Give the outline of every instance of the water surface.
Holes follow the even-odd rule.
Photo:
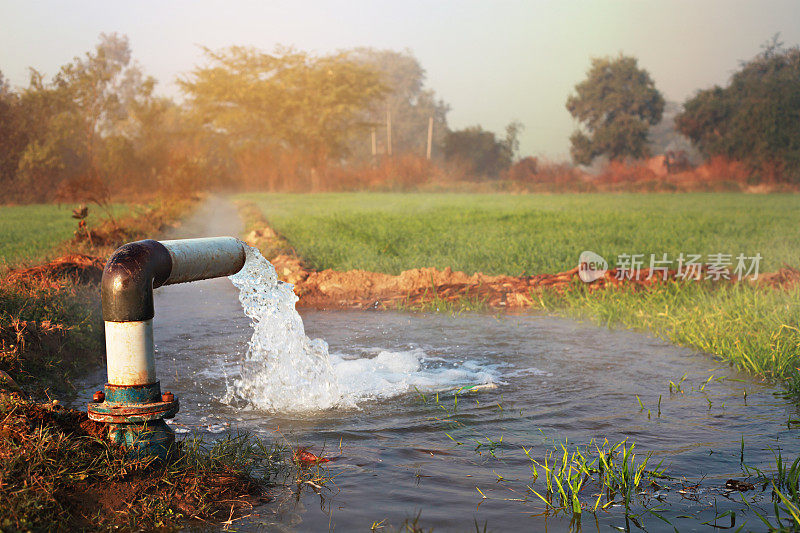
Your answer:
[[[544,516],[542,503],[526,489],[532,483],[530,463],[522,448],[541,461],[556,442],[585,446],[591,440],[634,441],[642,453],[649,451],[676,477],[686,476],[685,486],[701,483],[699,489],[681,496],[678,482],[661,491],[663,512],[680,531],[711,529],[701,523],[730,508],[737,511],[737,527],[747,520],[746,531],[763,525],[722,489],[727,478],[744,478],[740,463],[743,438],[745,463],[766,468],[776,448],[794,459],[800,451],[797,431],[786,426],[796,408],[773,395],[772,389],[713,361],[711,356],[671,345],[638,332],[609,330],[565,319],[531,315],[501,316],[470,314],[456,316],[367,311],[303,311],[307,335],[327,340],[340,387],[353,393],[355,406],[282,415],[224,401],[231,383],[241,376],[241,364],[252,330],[237,301],[238,292],[226,278],[158,289],[155,295],[157,367],[162,386],[180,396],[181,411],[171,425],[180,433],[196,431],[211,439],[240,428],[337,458],[324,466],[335,481],[318,495],[309,487],[296,499],[290,489],[276,489],[277,499],[236,524],[240,529],[258,531],[366,530],[381,519],[396,526],[419,515],[421,526],[439,531],[462,531],[486,524],[493,531],[544,530],[560,531],[575,526],[567,516]],[[584,512],[581,528],[592,531],[627,526],[621,509],[614,507],[595,516]],[[672,527],[649,515],[642,523],[648,531],[672,531]],[[768,494],[750,493],[766,513],[771,511]],[[681,393],[670,393],[669,380],[677,382],[685,375]],[[103,384],[99,374],[88,381],[86,393]],[[222,216],[231,212],[221,203],[214,211]],[[442,406],[452,411],[459,388],[457,411],[448,414]],[[190,225],[178,236],[192,236]]]

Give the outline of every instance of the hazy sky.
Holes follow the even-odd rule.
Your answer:
[[[111,2],[83,1],[15,2],[0,0],[0,69],[14,86],[27,85],[29,65],[51,75],[63,64],[94,47],[101,31],[128,34],[133,53],[146,72],[158,79],[161,94],[177,95],[174,78],[202,61],[199,45],[215,48],[236,44],[272,50],[277,43],[321,53],[358,46],[411,50],[427,71],[427,82],[452,108],[448,121],[454,129],[476,124],[500,133],[509,121],[519,119],[525,126],[521,152],[565,159],[568,153],[568,137],[575,125],[563,105],[573,86],[584,77],[591,56],[630,54],[639,58],[667,99],[682,102],[697,89],[725,83],[741,61],[758,53],[760,45],[778,31],[786,45],[800,44],[800,1],[613,1],[570,0],[536,1],[319,1],[155,1]]]

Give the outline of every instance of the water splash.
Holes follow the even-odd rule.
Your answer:
[[[230,385],[225,399],[228,403],[238,399],[255,408],[271,411],[293,411],[330,408],[342,404],[342,398],[330,361],[327,344],[321,339],[310,340],[305,334],[302,319],[295,309],[297,298],[290,284],[278,281],[275,269],[255,248],[247,247],[245,266],[229,279],[240,291],[239,297],[244,312],[252,321],[253,333],[241,369],[241,376]]]
[[[476,385],[493,383],[499,376],[494,365],[481,365],[469,360],[453,366],[442,364],[440,358],[429,358],[422,349],[396,352],[381,350],[358,357],[329,353],[327,343],[320,339],[311,340],[306,336],[302,319],[295,309],[297,298],[290,284],[279,281],[274,268],[255,248],[248,247],[246,263],[241,271],[229,278],[240,291],[239,298],[246,316],[252,320],[253,333],[240,369],[241,375],[229,382],[226,375],[227,392],[223,402],[271,412],[290,412],[320,410],[338,407],[356,407],[360,401],[391,397],[416,389],[424,391],[438,391],[467,384]],[[432,362],[437,362],[436,366],[424,366]]]

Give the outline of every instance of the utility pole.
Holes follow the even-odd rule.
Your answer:
[[[433,128],[433,119],[432,115],[429,119],[428,127],[427,146],[426,156],[427,160],[431,159],[432,142]]]
[[[387,132],[387,155],[390,156],[392,155],[392,138],[391,117],[391,113],[389,108],[387,104],[386,124]]]

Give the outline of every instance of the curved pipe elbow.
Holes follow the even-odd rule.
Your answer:
[[[156,240],[149,239],[126,244],[115,251],[106,264],[103,272],[101,284],[101,298],[104,321],[115,322],[145,321],[154,318],[153,289],[163,285],[169,277],[172,270],[172,258],[166,247]]]
[[[105,266],[101,284],[101,295],[104,321],[109,322],[127,322],[148,320],[154,318],[153,289],[165,285],[232,275],[242,269],[246,259],[245,246],[243,242],[232,237],[205,238],[165,241],[146,240],[129,243],[116,250]]]

